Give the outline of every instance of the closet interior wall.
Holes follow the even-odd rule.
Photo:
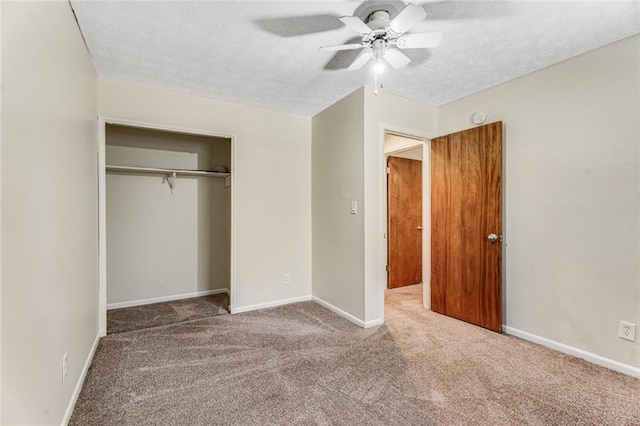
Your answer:
[[[230,287],[231,189],[225,185],[225,177],[176,177],[173,192],[162,174],[128,173],[108,173],[106,179],[107,264],[107,308],[113,308],[148,303],[156,299],[184,295],[189,297],[214,292],[228,292]],[[231,139],[182,134],[114,125],[106,125],[106,165],[199,170],[212,170],[219,165],[231,171]]]

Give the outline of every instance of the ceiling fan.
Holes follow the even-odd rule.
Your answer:
[[[366,23],[357,16],[344,16],[339,19],[347,26],[359,34],[362,38],[362,42],[333,46],[323,46],[319,50],[335,51],[363,49],[347,69],[356,70],[361,68],[371,59],[377,60],[373,70],[377,73],[381,73],[384,68],[383,60],[396,69],[400,69],[410,63],[411,59],[400,51],[404,49],[425,48],[437,47],[443,38],[440,32],[433,32],[413,34],[406,34],[413,26],[426,18],[427,14],[422,7],[410,3],[391,21],[389,12],[385,10],[377,10],[369,15]]]

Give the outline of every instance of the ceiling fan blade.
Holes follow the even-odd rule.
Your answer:
[[[282,37],[295,37],[303,35],[316,33],[339,29],[343,26],[338,20],[340,16],[331,14],[315,14],[317,15],[299,16],[293,17],[289,16],[259,19],[255,20],[254,23],[263,30]]]
[[[423,8],[414,4],[410,3],[386,26],[386,31],[393,37],[398,37],[406,32],[414,25],[426,18],[427,14]]]
[[[349,71],[357,70],[363,67],[373,56],[370,48],[367,48],[362,51],[348,68]]]
[[[425,48],[432,48],[436,47],[441,43],[442,39],[442,32],[430,32],[428,33],[406,34],[397,39],[396,44],[398,48],[402,49]]]
[[[345,25],[362,36],[365,36],[371,33],[372,31],[360,18],[353,16],[344,16],[339,19],[345,24]]]
[[[363,43],[355,43],[353,44],[338,45],[330,46],[324,46],[320,47],[320,50],[327,51],[335,51],[350,50],[354,50],[359,49],[365,46]]]
[[[392,48],[388,48],[385,53],[383,59],[387,61],[394,69],[399,69],[404,67],[411,62],[411,59],[397,49]]]

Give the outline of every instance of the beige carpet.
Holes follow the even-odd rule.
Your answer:
[[[108,334],[118,333],[149,328],[216,316],[217,315],[228,314],[228,295],[224,294],[211,295],[178,300],[111,310],[107,310],[107,330]]]
[[[264,424],[371,425],[472,424],[476,425],[525,424],[548,425],[635,425],[640,423],[638,403],[640,381],[520,340],[494,333],[421,309],[417,287],[388,291],[387,326],[363,330],[314,303],[306,302],[259,311],[211,318],[151,329],[111,335],[102,339],[71,420],[71,425],[245,425]]]
[[[422,306],[422,285],[417,285],[386,291],[386,323],[393,338],[423,396],[429,400],[430,410],[439,423],[467,425],[473,424],[492,425],[640,425],[640,380],[607,369],[535,344],[513,337],[496,333],[426,310]]]

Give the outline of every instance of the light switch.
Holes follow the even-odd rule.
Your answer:
[[[350,213],[353,215],[357,214],[357,201],[351,201],[351,204]]]

